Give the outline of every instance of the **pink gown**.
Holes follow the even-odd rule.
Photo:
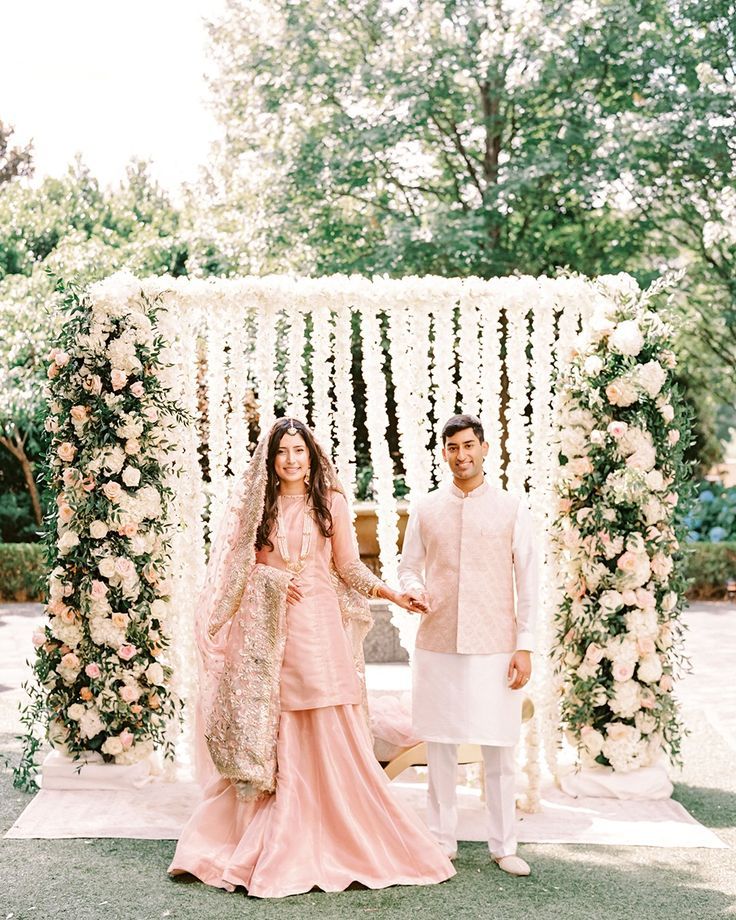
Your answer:
[[[354,881],[373,889],[400,884],[430,884],[449,879],[456,871],[420,820],[396,801],[383,771],[375,758],[361,705],[361,689],[330,574],[331,558],[339,569],[359,558],[346,501],[340,493],[332,493],[333,537],[325,540],[315,521],[306,565],[299,578],[303,601],[287,606],[287,634],[281,676],[281,716],[277,746],[278,770],[276,793],[248,803],[238,798],[231,781],[218,777],[204,789],[204,798],[182,831],[169,873],[190,873],[207,884],[231,890],[243,885],[253,897],[279,897],[306,892],[316,887],[326,891],[342,891]],[[282,499],[290,559],[297,560],[301,550],[305,497],[295,496]],[[256,561],[286,569],[273,536],[274,550],[260,550]]]

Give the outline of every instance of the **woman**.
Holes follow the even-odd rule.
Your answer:
[[[374,889],[396,884],[433,884],[453,876],[454,869],[420,821],[396,803],[373,752],[367,727],[362,642],[371,622],[366,596],[382,597],[414,611],[422,609],[416,597],[389,589],[360,562],[347,504],[329,460],[301,421],[281,418],[257,448],[212,551],[206,586],[197,609],[197,635],[201,666],[198,708],[198,770],[205,797],[183,830],[169,873],[191,873],[207,884],[231,890],[240,884],[257,897],[279,897],[311,890],[339,891],[356,881]]]

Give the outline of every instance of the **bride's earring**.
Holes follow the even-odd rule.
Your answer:
[[[307,488],[309,487],[310,481],[310,476],[309,472],[305,475],[304,479],[304,483]]]

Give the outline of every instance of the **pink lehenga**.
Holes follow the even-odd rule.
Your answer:
[[[197,616],[200,674],[198,772],[205,796],[182,832],[169,873],[190,873],[205,883],[230,890],[240,885],[256,897],[280,897],[312,890],[341,891],[355,881],[373,889],[400,884],[432,884],[448,879],[456,872],[422,822],[394,799],[389,783],[374,756],[366,716],[361,643],[371,621],[366,600],[377,580],[360,562],[346,501],[331,468],[333,536],[327,540],[314,524],[307,556],[303,560],[306,502],[304,495],[281,498],[282,544],[255,554],[254,537],[263,504],[266,438],[256,451],[240,492],[231,504],[222,535],[214,548]],[[299,559],[304,565],[299,577],[303,600],[286,606],[287,560]]]

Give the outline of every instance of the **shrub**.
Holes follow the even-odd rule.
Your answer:
[[[691,544],[686,555],[686,574],[691,582],[687,592],[689,598],[704,600],[722,598],[726,596],[726,582],[736,579],[736,541],[712,543],[706,542]]]
[[[695,543],[705,542],[718,543],[736,541],[736,487],[726,487],[718,482],[703,481],[699,484],[696,499],[684,519],[684,523],[688,529],[688,541]]]
[[[33,601],[42,600],[45,582],[44,547],[40,544],[18,543],[0,543],[0,601]]]

